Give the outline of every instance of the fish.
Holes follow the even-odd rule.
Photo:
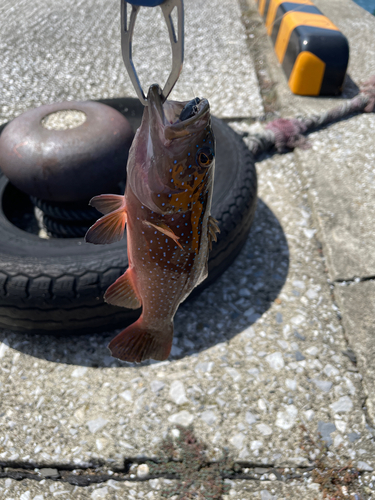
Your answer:
[[[179,306],[208,275],[208,257],[213,241],[217,241],[218,223],[210,214],[214,180],[215,158],[215,139],[211,124],[210,106],[207,99],[196,98],[186,102],[165,100],[158,84],[150,85],[141,124],[136,133],[128,156],[126,185],[124,195],[105,194],[94,197],[89,203],[104,215],[88,231],[85,238],[87,242],[95,244],[109,244],[123,239],[125,227],[127,234],[128,270],[105,291],[104,299],[108,304],[134,309],[142,307],[142,312],[138,320],[119,333],[108,345],[113,357],[125,361],[139,363],[150,358],[159,361],[167,360],[171,350],[173,337],[173,320]]]

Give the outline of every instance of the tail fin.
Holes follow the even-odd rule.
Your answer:
[[[173,336],[173,324],[167,325],[164,331],[156,331],[144,326],[142,315],[138,320],[120,333],[112,340],[108,346],[113,357],[126,361],[139,363],[144,360],[151,359],[162,361],[167,359],[171,351]]]

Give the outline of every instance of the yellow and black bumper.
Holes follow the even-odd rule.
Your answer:
[[[349,47],[347,39],[331,21],[309,0],[256,0],[260,14],[264,17],[268,33],[272,40],[278,60],[281,64],[288,79],[288,83],[291,90],[295,94],[312,96],[325,95],[336,95],[341,93],[349,58]]]

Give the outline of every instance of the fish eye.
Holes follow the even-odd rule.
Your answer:
[[[202,167],[206,167],[210,166],[214,158],[214,154],[212,150],[209,148],[201,148],[197,153],[196,158],[196,162],[198,166]]]

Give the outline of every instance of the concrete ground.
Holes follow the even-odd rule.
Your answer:
[[[175,318],[176,332],[171,358],[163,363],[125,364],[112,359],[105,346],[114,333],[60,339],[0,331],[0,497],[6,500],[162,498],[184,498],[180,480],[171,474],[176,464],[162,462],[165,438],[171,440],[183,479],[196,478],[197,498],[208,498],[213,490],[219,499],[268,499],[375,498],[375,402],[374,253],[375,236],[373,225],[374,156],[373,133],[375,121],[373,114],[353,117],[310,135],[311,149],[280,154],[265,154],[258,160],[259,202],[254,223],[246,245],[237,259],[218,281],[194,300],[181,306]],[[323,111],[354,95],[361,81],[375,73],[375,18],[349,0],[315,1],[350,40],[351,60],[343,96],[332,100],[291,96],[253,1],[236,3],[221,0],[205,4],[203,14],[198,1],[187,2],[187,52],[183,76],[173,98],[207,95],[214,103],[214,113],[227,118],[244,140],[260,126],[254,123],[260,116],[291,116]],[[26,2],[22,0],[0,5],[2,29],[2,117],[3,122],[29,108],[52,100],[112,97],[133,93],[122,66],[119,50],[117,2]],[[184,437],[189,424],[206,450],[199,472],[193,470],[190,458],[200,446]],[[147,41],[149,32],[162,36],[150,19],[142,23],[140,38]],[[158,65],[140,64],[140,73],[157,78]],[[330,485],[337,473],[341,497]],[[228,451],[226,462],[219,459]]]

